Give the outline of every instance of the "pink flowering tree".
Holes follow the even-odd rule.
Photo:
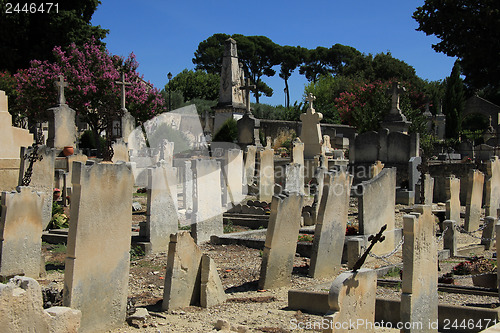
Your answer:
[[[111,132],[110,123],[121,116],[120,96],[121,92],[120,86],[114,82],[121,80],[121,72],[125,72],[125,80],[133,84],[126,88],[126,107],[139,123],[151,118],[160,113],[165,111],[164,102],[159,90],[155,88],[137,72],[138,64],[133,53],[126,59],[111,54],[92,39],[80,49],[73,44],[64,52],[61,47],[55,47],[53,51],[56,60],[53,62],[32,60],[30,68],[19,71],[16,75],[18,95],[17,102],[18,107],[24,111],[31,122],[35,122],[45,120],[47,116],[47,109],[56,105],[57,101],[57,93],[54,83],[59,75],[63,75],[69,86],[65,89],[66,103],[75,110],[82,120],[87,122],[96,137],[101,135],[104,130]]]

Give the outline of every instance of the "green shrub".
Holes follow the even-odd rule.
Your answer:
[[[215,135],[213,139],[214,142],[230,142],[232,143],[237,141],[238,137],[238,131],[236,119],[230,118],[228,119],[227,119],[219,130]]]

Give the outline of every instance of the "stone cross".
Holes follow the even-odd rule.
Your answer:
[[[395,112],[399,113],[400,109],[399,104],[399,94],[405,91],[406,90],[404,87],[400,87],[399,82],[393,82],[392,84],[392,88],[387,89],[389,90],[386,92],[392,96],[391,114]]]
[[[316,99],[316,97],[311,93],[310,92],[306,98],[306,101],[309,102],[309,108],[310,110],[314,110],[313,105],[313,103]]]
[[[121,85],[121,110],[125,110],[126,112],[125,101],[125,88],[126,86],[130,86],[133,84],[129,82],[125,82],[125,75],[123,71],[121,74],[121,81],[115,81],[115,84]]]
[[[66,101],[64,93],[64,88],[69,86],[67,82],[64,81],[64,77],[63,75],[59,75],[58,78],[58,80],[54,82],[54,83],[58,90],[58,97],[59,105],[65,105],[66,103]]]
[[[252,91],[256,89],[256,86],[254,85],[250,85],[250,80],[251,79],[247,78],[246,85],[241,87],[240,88],[240,89],[245,91],[246,110],[246,113],[249,114],[251,113],[250,108],[250,91]]]

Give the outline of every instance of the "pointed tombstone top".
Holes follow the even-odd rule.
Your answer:
[[[237,49],[237,42],[232,38],[227,38],[225,42],[225,47],[223,56],[226,57],[234,57],[238,58]]]
[[[308,112],[310,109],[311,113],[314,113],[315,109],[314,111],[313,103],[316,99],[316,97],[311,93],[310,92],[306,98],[306,101],[309,102]]]
[[[69,85],[66,81],[65,83],[64,77],[63,75],[59,75],[58,78],[58,80],[54,82],[54,85],[57,87],[58,91],[58,105],[66,105],[66,101],[64,93],[64,88],[69,86]]]
[[[401,87],[399,82],[392,82],[392,87],[388,89],[387,93],[391,95],[392,103],[390,112],[393,113],[399,113],[400,111],[399,102],[400,94],[407,90],[403,87]]]
[[[126,86],[130,86],[133,84],[129,82],[125,82],[125,75],[123,71],[121,74],[121,81],[115,81],[115,85],[116,84],[121,86],[121,110],[125,111],[127,110],[125,106],[125,88]]]

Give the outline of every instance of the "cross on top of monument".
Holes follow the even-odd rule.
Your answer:
[[[66,101],[64,93],[64,88],[69,86],[67,82],[64,81],[64,77],[63,75],[59,75],[58,78],[58,80],[54,82],[55,85],[58,89],[58,104],[61,105],[65,105],[66,103]]]
[[[250,85],[250,80],[251,79],[247,78],[245,86],[240,87],[240,89],[245,91],[246,110],[246,113],[249,114],[251,113],[250,108],[250,91],[252,91],[256,89],[256,86],[254,85]]]
[[[391,112],[395,112],[399,113],[400,112],[399,101],[399,94],[407,90],[405,88],[400,86],[399,82],[392,82],[392,87],[388,89],[387,93],[390,94],[392,99]]]
[[[311,93],[310,92],[306,98],[306,101],[309,102],[309,105],[308,109],[313,110],[314,110],[313,105],[313,103],[316,99],[316,97]]]
[[[125,75],[123,71],[121,74],[121,81],[115,81],[115,84],[121,85],[121,110],[125,110],[126,112],[125,103],[125,88],[126,86],[130,86],[133,84],[129,82],[125,82]]]

